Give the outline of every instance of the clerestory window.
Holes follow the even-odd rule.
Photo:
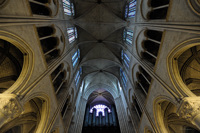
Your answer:
[[[73,67],[75,67],[80,57],[80,50],[79,49],[73,54],[72,59],[72,63]]]
[[[78,86],[80,78],[82,74],[82,68],[80,67],[75,77],[75,81],[76,87]]]
[[[64,14],[68,15],[69,16],[74,16],[75,14],[74,8],[74,4],[69,1],[71,0],[63,0],[63,2]]]
[[[67,28],[68,37],[69,43],[72,43],[73,42],[78,38],[77,29],[76,27],[69,27],[71,28]]]
[[[126,88],[127,82],[127,76],[126,76],[124,71],[120,68],[120,77],[122,81],[122,83],[124,87],[125,88]]]
[[[126,44],[131,45],[132,45],[133,35],[133,31],[132,30],[128,30],[124,29],[123,38],[123,40]]]
[[[125,8],[125,18],[130,18],[135,17],[136,11],[136,7],[137,1],[135,0],[133,0],[127,4]]]
[[[130,57],[125,53],[124,52],[122,49],[121,54],[121,58],[127,69],[129,69],[130,61]]]

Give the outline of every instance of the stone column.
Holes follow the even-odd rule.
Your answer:
[[[181,117],[189,121],[193,124],[197,126],[200,131],[200,97],[185,97],[182,101],[177,111],[177,112],[179,115]]]
[[[109,114],[109,125],[112,126],[113,124],[112,114],[110,112]]]
[[[97,109],[93,108],[93,115],[92,122],[92,126],[95,126],[96,122],[95,123],[96,119],[96,110]]]
[[[88,123],[90,127],[92,124],[92,113],[89,113],[89,122]]]
[[[89,118],[89,111],[90,111],[88,106],[86,110],[85,117],[84,126],[87,127],[88,126]]]
[[[99,117],[96,117],[96,125],[98,128],[99,124]]]
[[[127,114],[126,112],[126,108],[125,110],[121,97],[119,97],[115,99],[116,111],[118,115],[118,119],[121,132],[122,133],[135,133],[135,132],[132,127],[131,125],[131,128],[129,123],[128,125],[128,118],[126,114]]]
[[[0,127],[1,127],[6,123],[14,118],[18,117],[23,111],[22,105],[18,102],[20,101],[18,100],[16,95],[12,94],[0,94]]]
[[[101,127],[103,123],[101,122],[103,122],[102,119],[102,112],[99,112],[99,124]]]
[[[114,126],[117,126],[117,122],[115,109],[113,105],[112,106],[111,108],[113,121]]]
[[[105,116],[103,116],[102,119],[102,126],[105,126]]]
[[[108,126],[108,109],[106,107],[104,111],[105,113],[105,125]]]
[[[75,121],[76,121],[73,126],[69,133],[81,133],[83,124],[85,123],[83,123],[84,121],[84,117],[86,108],[87,100],[85,98],[81,97],[78,108],[76,118],[75,116]]]

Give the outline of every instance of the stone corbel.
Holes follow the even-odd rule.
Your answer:
[[[16,96],[17,95],[11,94],[0,94],[0,127],[10,120],[18,116],[22,113],[23,109]]]
[[[193,124],[197,126],[200,130],[200,97],[185,97],[182,101],[179,108],[178,108],[177,112],[181,118],[183,118],[189,121]]]

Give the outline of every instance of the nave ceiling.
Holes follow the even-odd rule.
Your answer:
[[[115,96],[116,96],[118,92],[117,85],[119,77],[119,70],[121,66],[121,51],[124,46],[122,42],[123,29],[128,23],[123,19],[124,15],[124,9],[126,2],[117,0],[96,0],[98,1],[92,0],[75,0],[74,2],[76,6],[75,9],[76,13],[76,17],[73,21],[76,26],[77,26],[79,35],[78,44],[80,51],[81,55],[81,59],[80,66],[82,66],[83,72],[83,80],[86,86],[84,91],[89,95],[86,96],[94,97],[97,93],[101,94],[100,90],[104,89],[108,90],[112,94],[116,93]],[[105,97],[102,96],[101,98],[98,96],[98,100],[107,101]],[[112,92],[113,88],[115,90]],[[92,99],[95,100],[96,98]]]

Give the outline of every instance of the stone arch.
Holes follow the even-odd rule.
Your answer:
[[[187,0],[190,7],[195,14],[200,15],[200,1],[198,0]]]
[[[1,9],[6,6],[6,4],[10,1],[8,0],[0,0],[0,7]]]
[[[189,127],[193,129],[198,129],[194,125],[182,118],[177,114],[177,107],[175,103],[171,101],[171,99],[167,97],[158,97],[154,102],[154,112],[157,129],[161,132],[166,133],[185,133],[185,127]]]
[[[27,80],[29,76],[30,76],[32,71],[33,57],[33,52],[25,41],[15,35],[4,31],[0,31],[0,57],[1,55],[0,62],[0,68],[1,72],[0,77],[0,92],[2,93],[6,91],[7,92],[11,92],[19,90],[19,87],[22,91],[24,84],[29,80]]]
[[[118,95],[117,95],[118,93],[113,90],[113,88],[107,85],[104,84],[101,84],[102,86],[105,86],[105,89],[106,91],[110,92],[113,97],[116,98]],[[85,97],[85,99],[88,99],[89,96],[90,96],[90,94],[97,89],[96,87],[98,87],[98,85],[96,85],[88,89],[87,90],[86,92],[85,91],[83,96]],[[95,86],[96,86],[96,87]]]
[[[133,76],[132,74],[134,85],[135,83],[135,91],[139,94],[140,94],[144,101],[145,101],[146,98],[148,94],[151,84],[152,79],[150,75],[148,73],[143,67],[138,64],[137,64],[133,67],[132,72],[133,70]]]
[[[0,132],[5,133],[16,133],[17,130],[17,133],[30,132],[43,132],[45,129],[47,123],[48,113],[46,112],[47,108],[47,101],[44,99],[40,97],[35,97],[33,98],[32,98],[25,103],[23,107],[24,109],[23,113],[18,117],[15,118],[11,121],[3,125],[1,129],[0,128]]]
[[[40,15],[52,17],[57,15],[59,8],[59,4],[58,0],[32,0],[30,1],[29,1],[31,12],[33,16],[36,15]]]
[[[145,60],[149,63],[154,66],[156,63],[157,58],[160,46],[161,46],[162,42],[163,31],[158,30],[154,29],[145,29],[141,30],[137,36],[136,41],[136,47],[138,55],[141,58]]]
[[[200,77],[199,63],[199,56],[198,56],[200,45],[199,41],[200,39],[196,38],[194,39],[188,40],[180,44],[175,48],[172,51],[169,55],[168,58],[168,69],[171,79],[179,93],[180,93],[185,96],[200,96],[200,85],[198,81],[199,81]]]
[[[62,55],[65,49],[65,38],[64,34],[60,28],[55,25],[46,25],[44,26],[38,25],[37,28],[38,37],[40,42],[41,48],[43,52],[45,58],[48,64],[54,60]]]
[[[170,0],[161,0],[163,1],[157,0],[149,0],[148,2],[148,6],[152,8],[151,9],[147,14],[147,18],[151,20],[158,19],[166,19],[168,11]]]
[[[52,83],[54,87],[55,93],[58,100],[60,100],[60,97],[63,97],[63,93],[64,95],[66,91],[68,91],[67,85],[68,85],[70,78],[70,67],[69,63],[65,62],[62,63],[55,68],[51,74]]]

